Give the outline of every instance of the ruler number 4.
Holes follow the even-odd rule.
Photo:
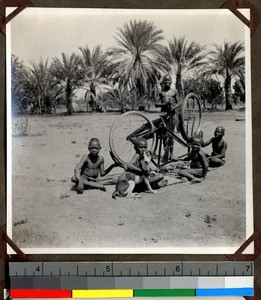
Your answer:
[[[40,266],[37,266],[36,271],[39,272],[40,272]]]

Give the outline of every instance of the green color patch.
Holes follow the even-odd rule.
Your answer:
[[[138,289],[133,291],[133,296],[136,297],[150,297],[177,296],[190,296],[195,297],[196,295],[196,290],[194,289]]]

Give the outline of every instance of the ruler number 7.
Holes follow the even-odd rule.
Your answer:
[[[247,273],[250,269],[250,266],[248,264],[246,267],[246,268]]]

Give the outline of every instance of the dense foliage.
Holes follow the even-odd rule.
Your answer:
[[[201,97],[204,106],[213,108],[219,104],[225,104],[225,109],[232,109],[232,103],[239,100],[245,103],[245,69],[244,48],[242,42],[230,43],[226,42],[222,45],[207,46],[198,44],[194,41],[188,42],[185,37],[179,38],[174,37],[164,46],[164,38],[163,31],[156,28],[153,23],[146,21],[138,21],[134,20],[117,29],[115,37],[118,46],[104,50],[98,45],[91,50],[87,45],[79,48],[79,54],[75,53],[69,54],[62,53],[60,58],[56,57],[49,62],[41,59],[38,63],[34,61],[30,62],[30,67],[26,67],[14,54],[11,59],[12,107],[13,113],[33,113],[37,114],[56,113],[57,105],[62,104],[66,105],[68,114],[72,114],[76,103],[85,103],[85,110],[116,109],[122,111],[133,109],[150,109],[157,98],[161,79],[163,75],[168,73],[172,76],[176,90],[183,97],[189,92],[193,91]],[[81,96],[78,91],[83,91]]]

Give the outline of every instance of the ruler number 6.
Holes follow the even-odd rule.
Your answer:
[[[175,270],[177,271],[175,272],[180,272],[181,271],[180,266],[176,266]]]

